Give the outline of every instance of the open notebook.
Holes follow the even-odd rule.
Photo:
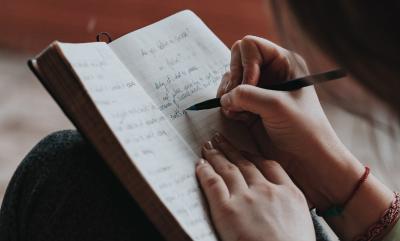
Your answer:
[[[184,112],[185,108],[195,103],[214,97],[222,76],[229,66],[230,51],[207,27],[193,12],[187,10],[178,13],[156,23],[130,33],[108,44],[99,42],[75,44],[55,42],[29,63],[32,69],[52,96],[79,130],[94,146],[154,224],[168,240],[217,240],[216,236],[207,213],[207,209],[195,175],[195,164],[199,158],[201,145],[217,131],[221,132],[241,148],[251,150],[251,139],[244,126],[224,119],[218,109],[194,112]]]

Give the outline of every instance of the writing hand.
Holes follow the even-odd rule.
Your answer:
[[[303,192],[310,203],[321,210],[325,210],[333,205],[342,205],[349,197],[354,187],[364,172],[364,167],[347,149],[339,139],[327,119],[317,97],[314,87],[306,87],[299,90],[288,92],[267,90],[255,87],[259,84],[261,74],[267,74],[272,77],[265,76],[261,79],[268,81],[283,81],[306,74],[307,68],[304,60],[298,55],[292,53],[264,39],[250,36],[236,42],[232,49],[232,55],[230,73],[225,74],[218,93],[221,98],[222,110],[227,117],[241,120],[248,124],[264,155],[270,159],[277,160],[288,173],[296,184]],[[341,216],[327,219],[328,223],[343,240],[349,240],[362,233],[379,218],[382,213],[389,205],[393,197],[391,191],[371,174],[364,186],[353,198]],[[377,207],[373,209],[367,208],[371,206]]]
[[[322,209],[334,202],[340,203],[351,191],[352,184],[356,182],[363,171],[363,167],[339,140],[327,119],[318,100],[314,87],[308,87],[292,92],[265,90],[257,87],[261,74],[266,75],[262,79],[268,81],[282,81],[308,74],[306,63],[301,57],[266,40],[257,37],[249,36],[233,44],[230,72],[225,74],[217,95],[222,96],[221,102],[223,113],[229,118],[242,120],[249,124],[253,134],[257,140],[261,149],[266,157],[278,160],[304,192],[311,203]],[[343,176],[344,171],[349,175]]]

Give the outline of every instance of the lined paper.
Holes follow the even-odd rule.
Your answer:
[[[137,79],[146,91],[182,137],[191,147],[194,152],[199,154],[201,144],[210,139],[216,131],[221,132],[241,148],[250,151],[256,151],[247,130],[244,126],[224,119],[218,109],[196,112],[190,111],[185,113],[186,108],[196,103],[215,97],[222,75],[229,69],[230,51],[193,12],[186,10],[120,38],[111,43],[110,46],[127,68]]]
[[[135,78],[107,45],[103,43],[91,43],[87,44],[59,44],[62,51],[81,80],[83,85],[108,125],[112,130],[130,158],[152,188],[187,233],[193,240],[210,241],[217,240],[210,223],[206,211],[196,179],[194,171],[194,167],[198,157],[184,141],[171,124],[168,118],[159,108],[158,104],[153,101]]]

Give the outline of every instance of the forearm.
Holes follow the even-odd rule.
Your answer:
[[[344,146],[341,151],[339,147],[334,153],[327,153],[328,162],[330,167],[322,178],[319,192],[321,197],[319,203],[315,203],[317,209],[324,210],[335,205],[341,206],[348,200],[342,212],[339,216],[329,217],[325,218],[328,223],[339,237],[343,240],[352,240],[357,236],[364,234],[368,229],[372,225],[379,220],[385,210],[387,210],[393,200],[393,192],[382,183],[371,173],[360,187],[354,194],[352,193],[357,183],[363,175],[365,171],[364,167]]]

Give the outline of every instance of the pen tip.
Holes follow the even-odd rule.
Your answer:
[[[194,105],[189,107],[185,110],[197,110],[196,105]]]

